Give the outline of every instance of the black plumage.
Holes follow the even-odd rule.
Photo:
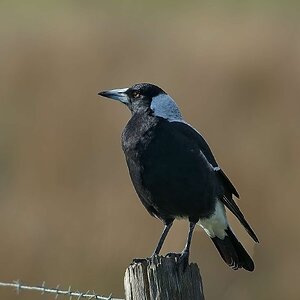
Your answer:
[[[190,228],[187,243],[178,260],[187,262],[189,254],[191,239],[195,224],[201,225],[212,240],[225,262],[234,269],[243,268],[250,271],[254,270],[254,263],[243,247],[238,241],[228,225],[224,205],[235,215],[253,239],[258,242],[256,235],[247,222],[233,199],[233,195],[239,197],[238,192],[225,174],[218,165],[208,145],[202,136],[182,119],[179,109],[170,96],[157,86],[145,83],[135,85],[130,88],[99,92],[100,95],[120,101],[127,105],[132,112],[132,116],[122,134],[122,146],[126,159],[131,179],[141,201],[150,214],[162,220],[165,225],[163,233],[153,254],[159,254],[165,238],[175,218],[187,218],[190,223]]]

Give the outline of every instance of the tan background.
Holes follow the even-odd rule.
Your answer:
[[[0,281],[20,279],[29,284],[40,284],[44,281],[54,288],[58,283],[63,287],[70,285],[79,290],[95,290],[102,294],[123,297],[123,272],[133,257],[144,257],[152,253],[162,229],[160,222],[150,217],[139,202],[130,182],[120,145],[120,134],[131,114],[122,105],[99,98],[97,92],[104,89],[122,87],[143,81],[156,83],[169,92],[179,105],[186,119],[206,137],[220,164],[235,184],[241,195],[239,204],[261,240],[261,244],[255,246],[237,222],[230,216],[235,231],[255,259],[256,272],[232,271],[223,263],[213,245],[199,228],[194,235],[191,259],[201,267],[207,299],[300,299],[300,274],[299,195],[300,33],[297,1],[244,1],[213,2],[155,1],[73,1],[0,1],[0,10]],[[181,221],[174,225],[162,253],[181,250],[185,242],[188,223]],[[0,288],[0,299],[53,299],[53,296],[43,296],[25,292],[18,297],[13,291]]]

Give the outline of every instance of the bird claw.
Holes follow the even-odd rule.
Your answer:
[[[177,253],[172,252],[168,253],[167,253],[165,257],[170,258],[175,258],[176,260],[177,261],[181,255],[181,253]]]
[[[133,261],[133,263],[142,263],[147,262],[147,258],[134,258]]]
[[[180,256],[177,260],[177,264],[180,266],[182,265],[183,269],[183,271],[185,271],[189,263],[189,252],[187,251],[183,251]]]
[[[172,253],[172,252],[167,254],[166,257],[171,258],[175,258],[176,263],[178,267],[178,269],[181,265],[183,269],[183,271],[185,271],[189,263],[189,253],[188,251],[184,251],[180,253]]]
[[[175,253],[171,252],[167,254],[166,255],[165,257],[174,259],[178,269],[179,271],[180,269],[184,272],[186,269],[189,263],[189,252],[187,251],[183,251],[180,253]],[[149,262],[149,260],[151,261],[155,255],[152,256],[148,258],[134,258],[132,264],[145,263]]]

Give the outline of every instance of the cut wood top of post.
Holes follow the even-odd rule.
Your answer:
[[[125,296],[126,300],[184,300],[204,300],[201,275],[197,264],[191,262],[184,271],[183,265],[178,264],[176,258],[173,256],[169,257],[155,256],[154,257],[145,259],[138,259],[133,261],[126,271],[124,280],[125,290]]]

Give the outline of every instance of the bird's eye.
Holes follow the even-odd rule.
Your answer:
[[[132,94],[132,97],[135,98],[139,98],[140,97],[140,93],[136,91],[135,90]]]

